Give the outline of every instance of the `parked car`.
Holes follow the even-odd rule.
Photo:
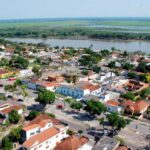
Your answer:
[[[10,99],[14,97],[10,95],[8,95],[7,98],[11,98]]]
[[[65,107],[62,105],[57,105],[56,108],[59,109],[63,109]]]
[[[3,87],[3,84],[0,84],[0,87]]]
[[[12,77],[14,78],[9,78],[8,81],[12,81],[16,80],[16,77]]]
[[[19,102],[23,102],[25,100],[21,99],[16,100]]]

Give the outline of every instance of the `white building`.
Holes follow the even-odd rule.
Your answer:
[[[114,99],[119,98],[120,94],[117,92],[109,91],[105,91],[107,92],[102,93],[99,95],[100,101],[104,103],[110,100]]]
[[[101,91],[101,87],[99,85],[95,85],[88,82],[79,82],[79,83],[73,86],[67,85],[62,85],[57,88],[56,87],[56,92],[63,95],[72,97],[78,99],[82,98],[83,96],[91,94],[92,95],[98,95]]]
[[[33,76],[33,74],[32,70],[28,69],[24,69],[26,70],[20,70],[19,75],[18,73],[18,77],[28,77]]]
[[[97,79],[101,82],[102,82],[107,79],[115,76],[116,75],[112,72],[107,72],[109,73],[101,73],[99,77]]]
[[[120,105],[119,107],[120,103],[115,101],[110,100],[106,102],[105,105],[108,111],[111,112],[115,112],[120,113],[124,110],[123,109]]]
[[[22,146],[24,150],[49,150],[54,149],[57,143],[61,142],[61,140],[67,137],[69,136],[66,133],[68,126],[66,126],[60,123],[58,124],[55,123],[59,120],[56,121],[56,119],[52,120],[52,118],[45,118],[42,113],[41,115],[36,118],[30,123],[22,129],[22,140],[25,141]]]

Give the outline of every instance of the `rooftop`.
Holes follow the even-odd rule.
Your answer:
[[[116,140],[112,138],[105,136],[103,136],[97,143],[93,149],[94,150],[114,150],[115,149],[119,146],[119,142]]]
[[[56,127],[52,127],[48,129],[32,137],[23,143],[23,147],[30,148],[34,145],[34,146],[37,145],[38,145],[43,142],[54,136],[60,132],[59,129],[55,128]]]
[[[83,136],[81,137],[74,135],[72,136],[71,136],[62,141],[61,143],[57,144],[56,148],[53,150],[76,150],[83,146],[84,144],[88,143],[89,139]]]

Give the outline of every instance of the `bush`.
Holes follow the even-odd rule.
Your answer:
[[[71,130],[68,129],[67,132],[68,135],[71,136],[75,134],[75,132]]]
[[[35,117],[39,115],[39,112],[35,110],[31,110],[33,111],[30,111],[28,116],[27,117],[28,120],[33,120],[35,118],[37,118]]]
[[[2,140],[2,149],[5,150],[12,150],[13,148],[13,144],[9,139],[8,137],[4,137]]]
[[[51,113],[47,113],[47,115],[53,118],[55,118],[55,114]]]

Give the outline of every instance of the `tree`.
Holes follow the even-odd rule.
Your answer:
[[[106,107],[104,106],[105,105],[100,102],[97,102],[93,100],[89,100],[87,103],[87,104],[85,108],[86,111],[94,115],[100,115],[101,113],[106,111]]]
[[[150,95],[150,87],[148,88],[147,88],[143,90],[139,93],[142,99],[144,99]]]
[[[10,92],[12,88],[12,86],[10,85],[6,85],[5,84],[4,89],[6,92],[7,95],[7,92]]]
[[[111,61],[108,65],[109,68],[116,68],[116,62],[115,61]]]
[[[79,130],[78,132],[80,135],[83,134],[83,130]]]
[[[37,116],[41,113],[35,110],[31,110],[33,111],[30,111],[28,116],[27,117],[28,120],[32,120],[37,117]]]
[[[68,128],[67,133],[70,137],[71,136],[75,134],[75,132],[69,129]]]
[[[10,141],[15,142],[19,142],[21,139],[21,134],[22,126],[19,126],[19,127],[12,129],[10,133],[9,132],[9,137]]]
[[[18,123],[21,117],[16,110],[12,110],[9,114],[9,119],[10,123],[14,123],[14,124]]]
[[[123,64],[122,65],[123,69],[129,70],[133,70],[134,69],[134,65],[131,64],[127,62]]]
[[[150,74],[141,74],[139,77],[141,81],[148,83],[150,83]]]
[[[78,101],[71,103],[70,107],[73,109],[79,110],[79,112],[82,107],[83,109],[83,106],[81,102],[76,102]]]
[[[2,140],[2,149],[5,150],[12,150],[13,148],[13,144],[9,139],[8,137],[4,137]]]
[[[121,128],[123,128],[127,125],[127,121],[122,117],[121,117],[116,113],[111,113],[111,114],[107,116],[107,118],[109,122],[113,129],[115,126],[117,130],[121,130]]]
[[[126,94],[122,94],[121,97],[125,99],[129,99],[135,101],[136,99],[136,95],[135,94],[131,92],[127,92]]]
[[[94,68],[93,66],[93,71],[96,73],[100,73],[101,69],[101,67],[95,66]]]
[[[40,66],[36,66],[38,65],[34,66],[32,69],[32,72],[38,77],[40,77],[42,73],[40,69],[41,69]]]
[[[29,61],[23,57],[19,56],[14,56],[10,61],[9,65],[12,67],[14,67],[20,69],[26,69],[28,67],[29,63]]]
[[[137,74],[133,72],[129,72],[128,75],[129,78],[134,79],[137,77]]]
[[[55,93],[45,90],[41,90],[43,91],[40,91],[36,100],[38,102],[44,106],[44,107],[48,104],[53,104],[55,101]]]
[[[141,72],[146,73],[150,71],[148,67],[147,63],[143,62],[140,62],[137,68],[139,72],[140,71]]]

